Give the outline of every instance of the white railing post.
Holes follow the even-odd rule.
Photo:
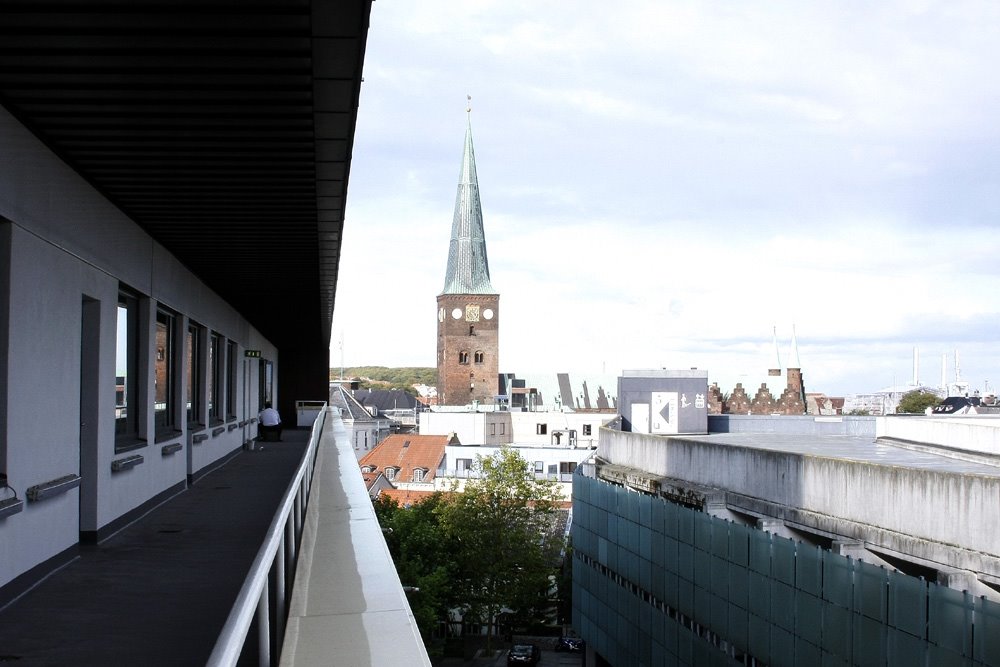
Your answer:
[[[268,586],[265,578],[265,582],[257,606],[257,611],[259,659],[259,663],[261,667],[270,667],[270,638],[269,615],[269,601]]]
[[[284,632],[285,610],[294,582],[294,571],[308,498],[303,495],[308,492],[309,486],[305,479],[307,474],[311,480],[313,466],[316,460],[318,445],[326,419],[327,408],[322,411],[313,426],[308,447],[271,523],[266,536],[207,662],[210,667],[234,667],[248,638],[249,629],[255,616],[259,626],[258,640],[261,665],[270,667],[271,657],[269,579],[273,572],[275,579],[275,611],[276,635],[275,651],[279,656]]]
[[[276,554],[274,563],[275,575],[275,644],[279,651],[283,641],[283,632],[285,623],[286,591],[285,553],[286,549],[285,540],[283,535]]]
[[[286,555],[286,571],[288,576],[287,587],[291,590],[293,583],[292,579],[295,569],[294,565],[297,560],[298,552],[298,545],[294,543],[293,524],[290,516],[285,522],[284,537],[283,541],[287,544]]]

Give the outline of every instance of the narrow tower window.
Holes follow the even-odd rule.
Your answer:
[[[459,363],[464,365],[469,363],[469,355],[468,351],[461,351],[459,354]]]
[[[474,361],[476,364],[480,364],[484,363],[484,353],[481,351],[476,351],[474,357]]]

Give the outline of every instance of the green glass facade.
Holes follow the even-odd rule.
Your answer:
[[[573,507],[573,627],[608,664],[624,667],[738,665],[799,666],[804,665],[921,666],[930,667],[1000,665],[1000,605],[965,593],[711,516],[703,512],[576,473],[574,480]]]

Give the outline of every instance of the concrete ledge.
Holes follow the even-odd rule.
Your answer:
[[[307,511],[280,664],[287,667],[328,664],[334,654],[338,665],[409,665],[430,667],[430,662],[378,523],[358,466],[357,459],[337,411],[331,410],[320,442],[314,479]]]

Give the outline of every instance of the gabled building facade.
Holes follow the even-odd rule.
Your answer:
[[[426,484],[428,489],[432,489],[433,479],[444,458],[446,446],[453,440],[448,436],[425,436],[409,434],[393,434],[384,439],[380,444],[360,459],[359,464],[364,476],[380,474],[395,487],[408,483]]]
[[[354,396],[351,390],[340,383],[332,383],[330,389],[330,406],[340,409],[341,416],[356,455],[359,459],[371,450],[389,434],[391,429],[391,423],[388,417],[372,415]]]

